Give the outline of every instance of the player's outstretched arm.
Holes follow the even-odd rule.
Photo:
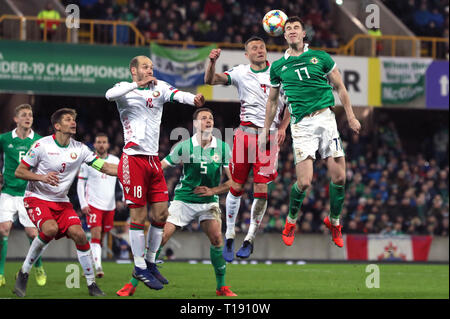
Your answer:
[[[105,162],[101,168],[100,171],[101,172],[111,176],[117,176],[118,166],[118,165],[110,163]]]
[[[114,101],[118,99],[133,90],[138,88],[139,87],[145,87],[151,84],[157,85],[157,80],[155,77],[151,76],[146,76],[144,79],[138,82],[122,82],[118,83],[113,87],[108,90],[105,95],[106,99],[109,101]]]
[[[40,181],[53,186],[57,186],[59,182],[58,173],[59,172],[48,172],[50,173],[44,175],[38,174],[36,174],[31,171],[31,167],[27,167],[24,163],[20,163],[15,172],[15,177],[18,178],[29,181]]]
[[[214,85],[215,85],[219,84],[224,85],[228,83],[228,78],[224,73],[218,74],[220,73],[215,73],[215,64],[220,55],[221,49],[212,49],[209,55],[209,62],[205,72],[204,80],[205,84]]]
[[[360,129],[361,125],[354,115],[350,100],[349,95],[342,80],[341,74],[336,66],[329,75],[330,80],[334,86],[338,94],[339,98],[341,102],[344,107],[349,125],[349,126],[353,131],[354,133],[359,134]]]
[[[261,149],[265,149],[266,144],[269,132],[271,126],[275,117],[278,105],[278,100],[280,89],[279,87],[271,87],[270,90],[268,99],[266,105],[265,123],[264,126],[263,131],[258,137],[258,144]]]
[[[278,145],[281,146],[284,142],[286,134],[286,130],[290,122],[290,113],[288,107],[285,107],[283,118],[278,129],[278,136],[277,141],[278,139]]]

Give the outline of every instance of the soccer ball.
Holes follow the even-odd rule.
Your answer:
[[[284,31],[284,27],[285,23],[288,18],[286,14],[283,11],[279,10],[272,10],[268,12],[267,12],[264,17],[262,22],[264,30],[271,36],[275,36],[273,37],[280,36]]]

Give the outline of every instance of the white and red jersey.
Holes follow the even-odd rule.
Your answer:
[[[89,205],[104,211],[110,211],[115,209],[116,207],[115,193],[117,177],[108,175],[99,171],[92,167],[84,163],[83,163],[78,174],[78,178],[77,193],[81,209]],[[119,161],[119,158],[109,153],[104,160],[105,162],[118,165]]]
[[[164,103],[176,101],[187,104],[194,105],[194,95],[190,93],[180,91],[163,81],[158,80],[157,85],[151,85],[147,88],[138,88],[137,82],[120,82],[106,92],[106,97],[110,102],[115,100],[124,131],[124,153],[131,155],[158,155],[159,144],[160,126]]]
[[[69,144],[66,146],[59,145],[53,134],[42,138],[34,143],[21,162],[28,167],[31,167],[31,171],[36,174],[45,175],[51,172],[58,172],[59,183],[58,186],[52,186],[43,182],[37,181],[29,181],[25,193],[25,198],[30,197],[35,197],[44,200],[54,202],[70,202],[67,195],[75,177],[76,177],[80,167],[83,163],[92,164],[97,158],[93,151],[89,149],[86,145],[71,138]]]
[[[259,127],[264,127],[266,108],[268,98],[271,85],[270,80],[270,67],[267,61],[267,67],[259,71],[255,71],[252,69],[250,64],[241,64],[223,73],[228,76],[228,85],[232,85],[237,88],[241,105],[240,116],[240,120],[242,124],[250,122]],[[272,130],[278,127],[283,117],[284,105],[282,94],[280,94],[277,111],[274,120],[270,129]]]

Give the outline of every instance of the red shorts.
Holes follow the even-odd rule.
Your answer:
[[[27,211],[29,217],[40,232],[41,230],[41,226],[48,220],[55,220],[58,225],[58,232],[55,238],[56,240],[66,236],[66,233],[69,227],[75,225],[81,225],[81,221],[70,202],[53,202],[47,201],[33,197],[26,197],[24,200],[24,205]]]
[[[157,156],[139,155],[128,155],[123,152],[118,167],[118,177],[124,189],[126,202],[130,208],[141,207],[149,203],[169,201],[168,190],[159,158]]]
[[[106,233],[110,231],[113,228],[115,210],[107,211],[98,209],[90,205],[88,205],[90,210],[90,212],[87,217],[86,215],[87,224],[90,229],[96,227],[102,227],[102,232]]]
[[[261,151],[258,146],[258,135],[255,128],[255,132],[244,132],[242,128],[238,128],[235,133],[233,140],[233,151],[232,158],[229,165],[232,178],[234,181],[240,184],[245,184],[247,180],[250,169],[253,168],[254,182],[257,183],[268,183],[274,180],[278,175],[277,170],[278,154],[279,150],[274,133],[270,135],[267,149],[265,151]],[[254,131],[250,127],[249,131]]]

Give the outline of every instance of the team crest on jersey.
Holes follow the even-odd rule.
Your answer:
[[[212,157],[212,160],[217,163],[220,161],[220,157],[219,154],[215,153]]]
[[[316,64],[320,61],[315,57],[313,57],[310,61],[311,63]]]
[[[70,155],[71,159],[75,160],[78,156],[75,152],[72,152]]]
[[[154,95],[152,96],[156,98],[160,96],[160,92],[158,91],[154,91],[152,95]]]

